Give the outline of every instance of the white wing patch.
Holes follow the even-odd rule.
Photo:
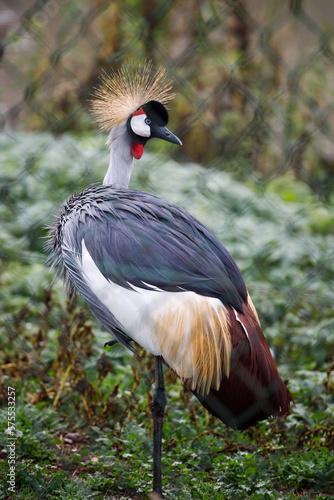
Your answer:
[[[202,296],[190,291],[172,292],[167,292],[154,287],[148,290],[131,285],[131,289],[127,289],[106,279],[99,270],[82,240],[82,258],[76,257],[77,262],[81,269],[85,280],[90,289],[115,317],[122,326],[126,334],[145,349],[155,355],[161,355],[182,380],[190,379],[193,388],[200,388],[201,392],[208,392],[211,385],[219,387],[221,376],[225,372],[228,376],[231,350],[231,344],[228,321],[225,309],[218,299]]]
[[[82,270],[85,279],[91,290],[123,326],[124,330],[131,338],[148,351],[155,355],[159,355],[158,349],[152,341],[152,308],[155,308],[157,302],[161,301],[161,292],[150,290],[143,290],[132,286],[132,289],[127,289],[108,280],[103,276],[90,255],[83,239],[82,244],[82,261],[77,260]]]

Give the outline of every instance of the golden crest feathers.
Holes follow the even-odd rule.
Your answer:
[[[154,74],[152,70],[152,63],[150,62],[143,66],[135,69],[130,66],[124,66],[110,75],[104,73],[101,78],[100,87],[94,91],[92,102],[92,111],[95,117],[95,121],[99,124],[101,130],[109,132],[115,126],[124,121],[138,109],[150,101],[154,100],[164,104],[174,98],[175,94],[170,92],[172,88],[172,79],[167,74],[165,68],[160,67]]]

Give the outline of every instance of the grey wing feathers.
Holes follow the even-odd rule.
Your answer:
[[[138,191],[93,185],[78,195],[72,196],[65,206],[51,232],[53,253],[53,258],[63,269],[66,277],[78,289],[90,306],[94,314],[97,307],[107,322],[111,312],[103,312],[104,306],[96,303],[87,286],[79,275],[75,255],[81,255],[83,238],[88,251],[96,265],[105,278],[126,288],[134,286],[145,288],[156,287],[165,291],[177,291],[190,290],[202,295],[219,298],[224,304],[233,306],[236,310],[242,310],[241,302],[247,300],[247,291],[239,269],[231,256],[215,236],[197,220],[185,211],[173,204],[152,195]]]

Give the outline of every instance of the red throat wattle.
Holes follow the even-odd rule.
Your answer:
[[[138,142],[134,142],[131,149],[133,157],[138,160],[139,159],[142,157],[144,149],[144,146]]]

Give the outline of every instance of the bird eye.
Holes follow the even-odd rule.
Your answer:
[[[151,124],[151,120],[147,118],[146,117],[145,122],[148,126],[149,125]]]

